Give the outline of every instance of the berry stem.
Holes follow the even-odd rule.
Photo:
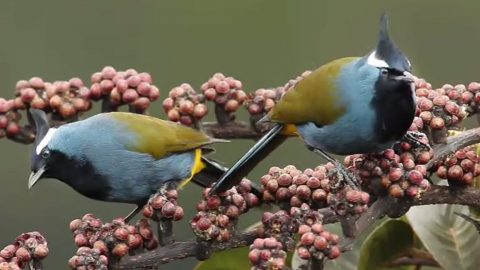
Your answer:
[[[216,102],[215,107],[215,113],[217,121],[220,125],[225,125],[228,123],[233,121],[234,117],[224,109],[224,105],[218,104]]]
[[[345,215],[347,216],[342,216],[339,218],[343,234],[344,234],[344,236],[349,238],[351,237],[353,238],[357,236],[358,235],[358,231],[355,222],[355,217],[350,215]]]
[[[128,106],[129,110],[129,112],[134,113],[141,114],[145,114],[145,111],[141,109],[137,108],[136,107],[129,104]]]
[[[110,96],[105,96],[102,98],[101,107],[101,111],[104,112],[111,112],[118,111],[118,107],[112,105],[110,98]]]
[[[42,270],[43,268],[43,264],[41,260],[33,259],[33,262],[31,266],[32,269],[30,270]]]
[[[308,266],[307,270],[324,270],[325,258],[320,260],[316,258],[311,258],[309,263]]]
[[[174,242],[176,242],[175,241],[173,237],[173,223],[171,219],[167,219],[161,218],[157,223],[157,229],[159,241],[160,246],[165,246]]]

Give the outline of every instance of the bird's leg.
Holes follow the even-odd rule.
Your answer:
[[[431,146],[421,140],[426,137],[424,133],[413,131],[409,131],[401,138],[413,146],[414,148],[421,147],[428,151],[431,150]]]
[[[356,182],[355,177],[351,175],[343,165],[337,160],[332,157],[324,151],[320,149],[308,146],[309,149],[315,153],[320,155],[326,159],[329,162],[335,165],[339,177],[339,181],[338,182],[334,188],[338,188],[343,181],[344,181],[350,186],[356,189],[360,188],[359,187],[358,183]]]
[[[130,212],[124,219],[125,224],[126,223],[129,223],[133,217],[134,217],[140,212],[143,207],[144,206],[138,205],[135,209]]]
[[[173,242],[174,242],[173,229],[173,223],[171,218],[167,218],[163,217],[157,212],[157,220],[158,218],[157,225],[157,230],[159,242],[160,246],[164,246]],[[153,196],[160,196],[166,198],[166,194],[168,190],[175,187],[168,184],[166,184],[161,186]]]

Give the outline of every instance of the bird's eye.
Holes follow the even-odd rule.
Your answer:
[[[41,157],[45,159],[49,158],[50,154],[50,152],[46,147],[41,153]]]
[[[387,75],[388,73],[388,69],[384,68],[381,68],[381,74],[383,75]]]

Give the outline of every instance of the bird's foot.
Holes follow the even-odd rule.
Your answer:
[[[403,140],[410,144],[415,148],[421,147],[425,149],[427,151],[431,150],[431,146],[427,143],[425,142],[426,136],[424,133],[415,131],[409,131],[403,136],[402,140]]]
[[[338,179],[336,183],[333,188],[337,189],[341,187],[345,184],[355,189],[360,189],[360,187],[357,181],[356,182],[356,177],[345,168],[345,166],[338,161],[336,159],[333,163],[335,167]]]
[[[328,162],[332,163],[335,167],[337,172],[338,182],[333,186],[334,190],[339,188],[345,183],[355,189],[359,189],[359,184],[358,184],[354,175],[348,172],[348,170],[337,160],[333,158],[325,152],[323,150],[307,146],[311,151],[320,155],[325,158]]]

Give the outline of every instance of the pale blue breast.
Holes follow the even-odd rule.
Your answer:
[[[345,114],[334,123],[322,127],[318,127],[313,123],[308,123],[297,127],[302,137],[308,145],[336,154],[346,154],[372,152],[380,150],[390,146],[378,145],[375,141],[374,127],[375,119],[375,112],[371,105],[371,101],[374,94],[374,86],[379,75],[379,69],[369,65],[365,64],[365,59],[361,58],[345,66],[335,83],[346,108]]]
[[[151,194],[163,183],[171,181],[181,181],[190,176],[194,160],[194,151],[170,155],[156,161],[151,155],[128,150],[127,146],[136,141],[136,135],[129,130],[121,122],[106,115],[100,114],[83,121],[77,122],[60,127],[54,137],[49,144],[49,148],[67,153],[81,163],[87,160],[93,164],[97,172],[107,177],[112,184],[111,200],[118,201],[124,198],[144,198],[146,194]],[[85,179],[85,181],[95,181],[95,179]]]

